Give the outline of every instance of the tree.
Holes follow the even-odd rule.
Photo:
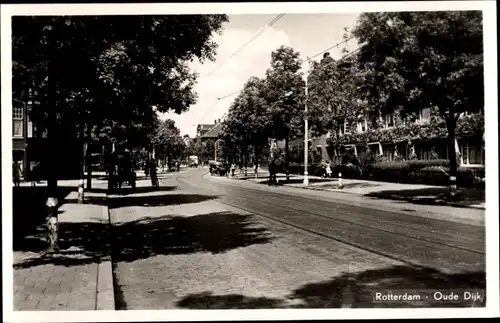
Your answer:
[[[234,101],[229,110],[228,115],[224,123],[222,136],[224,140],[226,149],[235,148],[240,150],[246,157],[250,146],[254,151],[257,166],[263,149],[268,143],[271,127],[271,118],[269,109],[267,103],[267,84],[262,80],[256,77],[251,77],[245,84],[243,90]]]
[[[39,90],[41,96],[49,100],[33,111],[33,116],[40,116],[35,121],[39,126],[52,128],[54,135],[49,138],[58,137],[57,120],[65,123],[78,119],[79,129],[86,129],[86,136],[90,140],[92,130],[115,128],[123,130],[128,127],[135,128],[126,120],[136,120],[139,115],[152,115],[153,106],[160,112],[173,111],[180,114],[197,101],[193,91],[196,75],[189,70],[186,64],[196,58],[202,60],[214,58],[217,45],[211,41],[213,32],[220,32],[223,24],[228,18],[224,15],[172,15],[168,16],[107,16],[13,17],[13,53],[15,82],[13,90],[19,92],[28,88]],[[56,187],[55,165],[51,172],[50,187]]]
[[[266,83],[268,104],[272,127],[272,135],[276,140],[285,140],[285,156],[287,165],[289,164],[289,141],[303,135],[304,106],[305,90],[305,83],[302,75],[301,68],[302,62],[300,58],[300,54],[290,47],[282,46],[271,53],[271,68],[266,71]],[[287,178],[289,177],[289,172],[287,166]]]
[[[154,133],[152,136],[152,140],[151,142],[155,149],[158,160],[167,160],[168,167],[171,168],[173,159],[178,159],[182,157],[182,155],[185,150],[185,145],[183,140],[180,134],[180,130],[175,126],[175,121],[168,119],[159,121]]]
[[[319,63],[313,61],[308,84],[308,117],[311,124],[311,129],[314,134],[319,135],[323,135],[330,132],[333,143],[338,143],[337,139],[340,134],[340,129],[346,125],[349,131],[354,124],[359,114],[364,114],[368,108],[362,99],[363,96],[360,89],[364,81],[364,72],[359,66],[357,62],[357,56],[353,55],[347,58],[342,58],[336,61],[332,59],[328,56],[329,59],[324,59]]]
[[[138,116],[151,117],[154,107],[161,112],[172,110],[177,113],[185,111],[197,101],[193,88],[197,76],[189,70],[187,63],[195,59],[214,59],[217,46],[211,39],[214,32],[220,32],[228,17],[224,15],[171,15],[167,16],[35,16],[13,17],[12,27],[13,57],[13,92],[17,95],[33,90],[37,92],[41,104],[33,109],[32,116],[38,127],[48,129],[48,180],[51,224],[57,223],[55,192],[58,176],[58,138],[65,138],[68,134],[66,130],[72,125],[89,140],[97,136],[106,137],[106,133],[127,133],[129,139],[135,138],[134,133],[148,123],[134,123]],[[56,225],[50,225],[49,231],[51,238],[51,249],[57,249]]]
[[[450,198],[456,197],[456,186],[457,164],[455,146],[455,132],[459,116],[464,112],[480,111],[484,107],[482,15],[480,11],[447,11],[445,12],[399,12],[362,14],[353,33],[363,45],[359,54],[360,63],[367,73],[365,89],[371,104],[389,109],[400,108],[404,114],[414,114],[420,107],[438,107],[441,118],[445,121],[448,134],[448,148],[450,160]]]

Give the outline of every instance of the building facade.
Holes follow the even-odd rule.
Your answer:
[[[13,161],[16,161],[20,167],[23,180],[27,178],[30,171],[36,164],[37,154],[38,150],[42,150],[46,142],[47,132],[36,128],[30,117],[30,111],[35,103],[32,101],[25,101],[13,99],[12,104],[13,109],[12,112],[12,154]]]
[[[309,141],[309,151],[311,160],[322,158],[333,163],[340,163],[340,146],[352,151],[355,156],[368,149],[387,161],[415,159],[425,160],[432,159],[449,159],[446,126],[444,122],[438,115],[436,109],[424,108],[412,119],[405,120],[396,112],[386,114],[370,115],[359,115],[356,120],[344,121],[335,132],[318,137],[312,137]],[[462,113],[457,121],[455,148],[461,167],[485,167],[484,122],[483,110],[475,113]],[[302,137],[290,143],[291,154],[300,155],[304,148],[304,141]]]
[[[12,153],[13,161],[17,161],[18,165],[20,166],[22,179],[27,180],[34,179],[35,176],[37,180],[45,180],[48,160],[47,150],[48,152],[47,131],[35,123],[31,117],[31,112],[34,107],[41,103],[31,100],[31,92],[25,96],[26,100],[12,99],[12,139],[13,137]],[[82,156],[82,144],[73,134],[75,128],[68,125],[67,128],[60,130],[66,135],[58,136],[56,139],[58,150],[57,162],[58,176],[60,179],[67,178],[78,178]]]

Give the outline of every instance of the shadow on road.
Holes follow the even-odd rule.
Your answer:
[[[113,226],[112,236],[113,242],[113,260],[117,262],[124,261],[133,261],[139,259],[144,259],[155,255],[188,254],[200,252],[219,253],[225,252],[230,250],[255,244],[268,243],[272,238],[267,229],[258,225],[250,215],[245,215],[229,212],[217,212],[188,217],[180,216],[165,216],[158,218],[147,218],[132,222],[128,222]]]
[[[376,187],[381,186],[380,184],[377,184],[365,182],[355,182],[351,183],[343,183],[343,187],[344,189],[359,188]],[[329,189],[329,188],[334,189],[338,189],[338,183],[330,185],[328,184],[319,186],[320,188]]]
[[[359,273],[347,273],[328,281],[317,283],[308,284],[294,291],[290,298],[303,300],[304,304],[299,307],[306,308],[337,308],[345,306],[356,308],[395,307],[469,307],[468,302],[450,303],[434,303],[430,300],[381,302],[374,301],[374,295],[378,292],[382,293],[392,291],[409,293],[436,289],[444,291],[450,291],[456,289],[485,289],[485,273],[476,273],[446,275],[434,270],[422,270],[404,266],[395,266],[387,268],[363,271]],[[485,306],[484,302],[476,305]]]
[[[137,196],[132,195],[116,196],[108,196],[108,205],[110,209],[133,206],[161,206],[176,205],[192,203],[197,203],[219,198],[215,195],[184,194],[161,194],[159,195]],[[169,187],[166,188],[171,190]]]
[[[374,198],[383,199],[401,200],[415,204],[432,205],[446,205],[450,202],[447,200],[448,188],[438,187],[432,188],[401,190],[387,190],[365,194],[365,196]],[[457,200],[452,202],[459,204],[456,206],[463,205],[464,207],[485,202],[485,190],[477,189],[459,189],[459,195]]]
[[[109,233],[109,225],[102,223],[61,223],[59,228],[61,252],[53,255],[44,257],[40,255],[16,263],[14,268],[24,268],[47,264],[66,266],[73,266],[99,262],[101,258],[107,256],[102,252],[111,246],[113,262],[126,262],[144,259],[157,255],[188,254],[201,252],[216,253],[222,253],[230,250],[255,244],[261,244],[271,241],[272,237],[266,228],[259,226],[253,221],[252,216],[226,212],[203,214],[190,217],[174,216],[163,216],[159,218],[145,218],[139,221],[127,222],[115,224]],[[43,243],[43,233],[41,232],[32,238],[45,247]],[[34,248],[33,244],[25,247],[23,251],[37,252],[42,249]]]
[[[278,182],[277,183],[278,186],[289,184],[302,184],[303,182],[303,178],[293,178],[293,177],[288,180],[287,180],[285,175],[280,175],[276,177]],[[309,178],[309,183],[332,183],[333,186],[336,181],[335,179],[327,178]],[[259,176],[259,180],[257,182],[257,183],[262,184],[268,184],[269,178],[267,175],[266,177],[262,177],[262,180]],[[249,176],[250,177],[244,178],[239,178],[242,179],[249,179],[254,178]]]
[[[283,301],[282,299],[261,297],[249,297],[237,294],[223,295],[214,295],[210,292],[204,292],[187,296],[177,303],[178,307],[192,309],[261,309],[284,308]]]
[[[394,266],[386,269],[369,270],[357,273],[347,273],[326,281],[304,285],[293,291],[288,297],[281,299],[261,297],[256,298],[233,294],[227,295],[214,295],[210,292],[199,293],[189,295],[177,302],[178,307],[192,309],[239,309],[278,308],[340,308],[344,307],[357,308],[388,308],[441,307],[485,307],[485,299],[473,303],[464,301],[460,302],[444,302],[438,303],[431,300],[409,301],[378,302],[374,300],[375,293],[391,291],[407,293],[439,289],[444,292],[455,290],[455,294],[466,290],[485,290],[485,273],[476,273],[447,275],[431,270],[421,270],[404,266]]]

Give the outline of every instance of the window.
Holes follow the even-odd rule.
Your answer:
[[[392,161],[394,157],[394,152],[395,150],[393,145],[383,145],[383,155],[384,159],[388,161]]]
[[[421,108],[419,114],[419,121],[421,122],[425,122],[430,120],[431,114],[431,109],[429,108]]]
[[[467,165],[484,165],[484,147],[480,144],[474,142],[470,140],[465,140],[462,144],[461,149],[462,164]]]
[[[392,114],[386,114],[385,117],[384,124],[385,128],[390,128],[394,126],[394,115]]]
[[[345,134],[349,134],[350,133],[349,126],[348,122],[344,120],[344,124],[343,122],[344,128],[344,132]]]
[[[23,130],[23,107],[18,104],[17,104],[13,106],[13,136],[16,137],[22,137],[24,133]]]
[[[341,120],[341,122],[339,124],[339,135],[341,136],[347,133],[348,133],[348,129],[345,128],[347,128],[346,126],[346,122],[345,120]]]
[[[357,122],[357,131],[361,133],[366,131],[367,129],[367,120],[364,118],[359,118]]]

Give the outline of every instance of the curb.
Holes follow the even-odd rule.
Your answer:
[[[105,245],[104,253],[105,255],[101,261],[98,265],[97,282],[97,291],[96,310],[115,310],[115,303],[113,279],[111,256],[111,251],[109,245],[111,241],[109,233]],[[109,209],[106,202],[102,209],[102,218],[103,222],[109,226],[109,230],[111,230],[110,220],[109,213]],[[107,193],[104,200],[107,202]]]
[[[325,189],[317,187],[307,186],[309,187],[290,185],[285,184],[282,186],[292,188],[312,190],[330,192],[340,193],[354,195],[365,196],[362,194],[346,191],[341,189]],[[484,207],[472,205],[464,205],[457,203],[450,202],[448,203],[436,203],[431,205],[441,206],[445,206],[461,208],[467,208],[481,210],[485,211],[486,208]],[[394,200],[403,201],[408,203],[412,203],[414,202],[403,198],[394,197],[386,200]],[[258,184],[264,185],[266,183],[259,183],[261,182],[252,181]],[[251,181],[251,179],[242,179],[244,180]],[[379,198],[382,199],[384,198]]]
[[[289,187],[293,187],[312,190],[323,191],[337,192],[340,193],[356,195],[364,196],[365,195],[357,193],[351,192],[343,191],[340,189],[325,189],[314,187],[289,186]],[[442,206],[448,206],[460,208],[469,208],[481,210],[485,210],[485,207],[470,205],[464,205],[457,203],[452,203],[436,203],[431,205]],[[395,200],[402,201],[410,203],[414,202],[403,198],[392,197],[394,198],[390,198],[387,200]]]

